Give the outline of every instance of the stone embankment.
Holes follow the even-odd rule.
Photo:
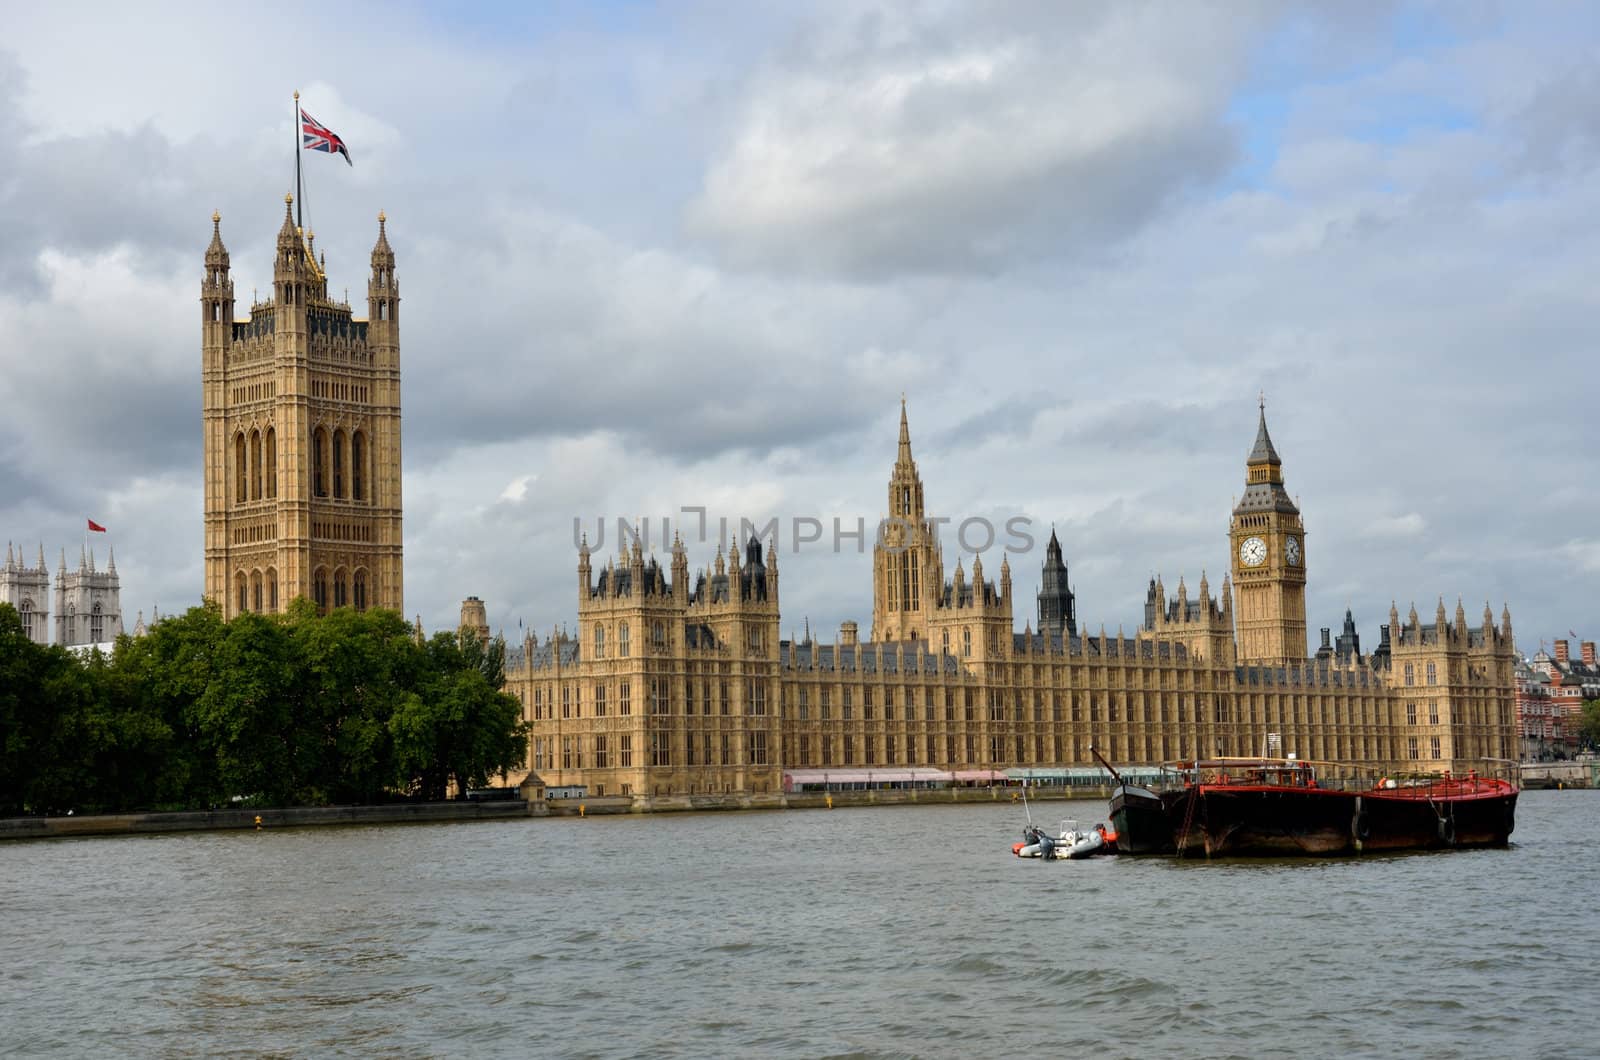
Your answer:
[[[261,830],[323,826],[501,820],[513,818],[755,810],[824,809],[882,805],[924,805],[1020,802],[1020,789],[1012,787],[917,790],[874,790],[825,793],[628,796],[517,800],[467,800],[376,805],[13,818],[0,819],[0,840],[155,834],[198,831]],[[1032,788],[1028,795],[1029,801],[1104,800],[1110,792],[1102,788]]]

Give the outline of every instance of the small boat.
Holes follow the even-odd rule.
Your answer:
[[[1063,820],[1058,834],[1052,837],[1042,829],[1031,824],[1025,828],[1023,841],[1013,844],[1013,853],[1019,857],[1035,857],[1048,860],[1085,858],[1093,855],[1113,852],[1104,824],[1087,829],[1079,829],[1077,819]]]

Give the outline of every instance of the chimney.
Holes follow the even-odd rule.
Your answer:
[[[1569,662],[1569,642],[1564,639],[1559,639],[1554,642],[1555,656],[1555,660],[1561,667],[1565,668]]]
[[[1585,641],[1581,643],[1581,657],[1584,664],[1592,667],[1596,665],[1596,646],[1594,641]]]
[[[856,646],[858,642],[858,624],[853,621],[847,621],[841,624],[840,635],[840,646]]]

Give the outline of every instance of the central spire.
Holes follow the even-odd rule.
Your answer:
[[[905,395],[902,393],[897,461],[897,465],[906,466],[914,466],[911,450]]]

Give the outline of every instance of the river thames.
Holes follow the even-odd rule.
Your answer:
[[[1599,793],[1524,792],[1511,848],[1342,860],[1187,862],[1130,858],[1046,863],[1012,858],[1024,811],[1010,804],[546,820],[15,842],[0,847],[0,1054],[215,1056],[963,1056],[1015,1053],[1143,1057],[1370,1056],[1593,1056],[1595,1015],[1586,981],[1600,952]],[[1103,820],[1105,802],[1034,804],[1036,821]]]

